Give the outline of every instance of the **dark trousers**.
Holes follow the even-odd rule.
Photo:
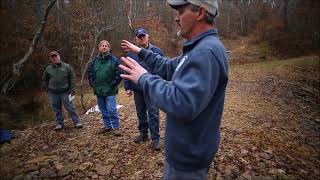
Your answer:
[[[71,94],[67,92],[63,93],[55,93],[49,92],[48,94],[49,102],[51,105],[55,114],[56,120],[56,124],[59,125],[64,125],[64,119],[62,111],[62,103],[63,103],[65,108],[68,112],[74,124],[75,125],[80,122],[80,120],[72,101],[69,100],[69,94]]]
[[[149,103],[145,98],[142,92],[135,91],[134,94],[134,99],[136,107],[136,110],[138,118],[138,127],[141,134],[142,135],[147,135],[148,133],[148,128],[150,131],[152,141],[159,141],[160,136],[159,133],[159,108]]]

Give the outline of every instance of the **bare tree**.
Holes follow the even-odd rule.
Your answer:
[[[103,8],[104,2],[80,1],[71,2],[71,6],[69,10],[71,21],[72,19],[71,28],[71,33],[74,37],[74,40],[81,43],[75,43],[78,47],[74,47],[81,54],[79,58],[81,65],[80,93],[80,99],[83,112],[86,110],[84,99],[84,82],[87,69],[88,65],[90,61],[93,57],[99,40],[101,35],[114,29],[123,23],[127,21],[127,17],[117,12],[120,7],[116,7],[118,2],[116,1],[112,1],[107,4],[111,12]],[[78,9],[85,6],[86,8],[79,12]],[[85,52],[89,50],[89,56],[85,56]],[[114,6],[111,9],[110,6]],[[78,45],[80,44],[80,48]],[[85,57],[87,60],[85,61]]]
[[[32,54],[36,47],[41,37],[46,26],[47,20],[47,18],[51,9],[56,2],[58,0],[51,0],[48,5],[43,16],[43,18],[37,32],[36,33],[30,46],[29,49],[24,56],[24,57],[19,60],[17,61],[19,62],[14,63],[12,69],[12,73],[7,75],[1,82],[0,84],[1,86],[1,92],[6,94],[7,93],[13,89],[16,84],[19,80],[22,72],[22,69],[24,65]]]

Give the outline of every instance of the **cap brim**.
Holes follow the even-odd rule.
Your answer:
[[[136,37],[140,35],[146,35],[146,33],[140,33],[136,35]]]
[[[181,6],[188,4],[188,2],[184,0],[167,0],[167,2],[171,7],[175,9]]]

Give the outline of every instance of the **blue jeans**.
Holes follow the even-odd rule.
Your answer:
[[[193,171],[182,171],[174,169],[169,163],[165,160],[164,170],[163,177],[164,180],[207,180],[208,176],[207,178],[209,168],[206,168]]]
[[[68,112],[72,120],[74,125],[80,122],[80,120],[72,101],[69,101],[69,92],[60,93],[56,93],[48,92],[48,94],[49,102],[52,107],[55,114],[56,120],[56,124],[59,125],[64,125],[64,119],[62,109],[62,103],[63,103],[65,108]]]
[[[120,127],[119,119],[118,114],[116,107],[116,96],[97,96],[97,103],[102,114],[104,125],[105,128],[108,129],[112,128],[113,129],[119,129]]]
[[[147,135],[148,133],[148,128],[150,131],[152,141],[159,141],[160,136],[159,133],[159,108],[149,103],[145,98],[142,92],[136,91],[134,93],[134,100],[135,102],[138,119],[138,127],[141,135]]]

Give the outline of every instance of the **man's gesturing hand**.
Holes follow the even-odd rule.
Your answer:
[[[129,74],[120,74],[121,78],[130,80],[136,84],[138,84],[138,81],[141,76],[145,73],[147,73],[147,71],[138,63],[136,61],[129,57],[125,58],[126,57],[121,57],[121,59],[124,64],[125,65],[120,64],[119,67],[120,68],[128,73]]]
[[[122,40],[121,44],[121,48],[125,51],[127,52],[130,51],[136,54],[138,54],[141,50],[142,49],[137,46],[133,44],[126,40]]]

